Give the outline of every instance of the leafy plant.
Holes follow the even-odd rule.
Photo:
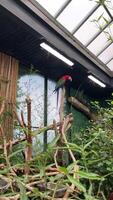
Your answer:
[[[97,196],[101,199],[105,199],[105,197],[107,198],[109,194],[112,190],[113,186],[112,177],[113,179],[113,165],[112,167],[113,159],[113,110],[112,101],[109,101],[108,104],[107,108],[103,108],[98,105],[100,104],[96,102],[96,109],[98,110],[99,116],[98,114],[98,119],[96,122],[92,122],[87,130],[84,131],[79,134],[72,134],[76,136],[73,139],[73,143],[69,147],[75,151],[75,155],[79,160],[79,164],[83,170],[86,170],[90,177],[90,171],[97,174],[102,177],[101,181],[92,181],[91,178],[88,184],[88,182],[84,180],[86,187],[92,185],[93,191],[92,189],[93,194]]]

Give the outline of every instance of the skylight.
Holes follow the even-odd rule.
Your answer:
[[[105,3],[105,4],[107,8],[113,17],[113,0],[106,0]]]
[[[87,13],[91,11],[96,4],[96,3],[93,2],[88,0],[72,0],[70,3],[65,9],[59,16],[57,19],[63,26],[71,32],[73,31],[84,18],[87,14]]]
[[[88,47],[89,50],[96,55],[98,55],[106,46],[107,48],[107,46],[110,42],[110,40],[109,42],[105,34],[105,33],[102,32]]]
[[[113,0],[105,1],[104,6],[97,3],[100,1],[92,0],[56,0],[58,1],[50,0],[33,0],[36,1],[50,13],[54,18],[58,22],[66,29],[70,32],[74,40],[74,38],[75,38],[80,41],[83,45],[99,59],[103,62],[103,67],[106,65],[109,69],[113,71],[113,67],[112,66],[113,62],[112,58],[113,58],[113,23],[112,25],[113,19]]]
[[[63,5],[66,1],[67,0],[55,0],[57,1],[53,0],[34,0],[36,1],[42,6],[53,16],[55,16],[59,10]]]
[[[112,36],[113,28],[113,24],[112,24],[108,27],[97,37],[96,38],[88,47],[88,49],[96,55],[101,54],[99,53],[105,49],[103,48],[106,48],[112,41],[112,37],[110,41],[110,36]]]
[[[111,44],[99,55],[99,59],[106,64],[107,63],[113,58],[113,43]]]
[[[113,58],[107,65],[110,70],[113,71]]]
[[[110,21],[110,17],[109,16],[105,10],[101,5],[86,21],[75,33],[74,36],[81,42],[85,45],[87,45],[91,39],[99,33],[99,28],[98,26],[105,28],[103,27],[105,27],[107,23],[104,19],[108,19],[106,20]],[[101,16],[103,17],[100,17]],[[84,33],[86,34],[83,34]]]

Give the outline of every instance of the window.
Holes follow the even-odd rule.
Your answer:
[[[19,103],[19,110],[20,112],[22,109],[25,114],[25,121],[27,124],[27,111],[26,102],[26,98],[29,97],[31,98],[32,114],[32,126],[37,127],[43,126],[44,124],[43,120],[44,116],[44,102],[43,104],[44,98],[44,78],[42,76],[38,75],[32,75],[34,74],[27,75],[27,74],[23,76],[19,79],[19,87],[21,92],[18,99]]]
[[[48,107],[47,112],[48,117],[47,121],[48,125],[53,123],[54,118],[56,121],[57,122],[59,118],[58,108],[57,101],[57,93],[53,93],[53,92],[55,88],[55,84],[56,86],[55,82],[54,82],[50,80],[48,80],[48,105],[47,109]],[[47,134],[48,142],[49,142],[53,139],[55,135],[54,136],[54,131],[48,131]]]
[[[47,124],[45,124],[45,125],[49,125],[53,123],[53,120],[58,120],[58,113],[56,93],[53,93],[56,83],[50,80],[47,80],[47,86],[46,84],[47,92],[47,109],[43,108],[45,104],[44,104],[45,84],[45,77],[42,76],[38,74],[30,73],[32,74],[25,74],[21,76],[18,82],[18,94],[17,101],[19,106],[18,113],[20,117],[21,110],[23,111],[25,119],[25,123],[27,124],[27,113],[26,98],[29,97],[31,98],[31,102],[32,112],[31,116],[32,118],[32,130],[36,130],[40,127],[44,127],[44,118],[46,115],[47,119]],[[42,149],[42,147],[44,143],[44,135],[43,133],[38,136],[37,135],[37,139],[33,141],[34,145]],[[48,131],[47,134],[47,142],[50,142],[54,137],[54,131]],[[47,110],[47,113],[43,112],[46,110]],[[38,141],[38,144],[35,143]],[[16,133],[18,134],[18,130]]]

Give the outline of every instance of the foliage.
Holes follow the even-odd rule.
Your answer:
[[[92,189],[92,185],[94,181],[99,182],[103,180],[97,173],[93,173],[87,170],[86,166],[83,161],[83,165],[79,170],[78,163],[81,164],[81,160],[83,157],[74,160],[74,161],[67,166],[57,166],[55,159],[55,154],[56,150],[60,149],[62,151],[70,151],[75,153],[79,153],[83,156],[83,151],[81,147],[73,143],[68,143],[65,139],[64,146],[59,146],[58,144],[59,136],[57,136],[48,146],[47,150],[44,152],[37,152],[34,156],[30,161],[26,163],[24,159],[24,155],[26,147],[26,141],[21,143],[21,145],[17,145],[11,152],[6,152],[6,147],[4,141],[4,151],[1,155],[1,162],[5,166],[0,170],[1,178],[7,177],[10,183],[10,187],[6,192],[2,191],[1,195],[8,197],[13,197],[19,199],[26,199],[24,200],[31,199],[54,199],[54,197],[62,197],[67,192],[69,188],[73,187],[72,191],[69,194],[70,199],[82,199],[89,200],[87,199],[97,200],[98,198],[93,195]],[[30,173],[26,175],[25,171],[26,167],[29,167]],[[84,151],[92,142],[92,141],[83,147]],[[61,190],[63,193],[62,195]]]
[[[92,23],[93,21],[100,32],[101,30],[104,34],[107,40],[107,42],[113,43],[111,42],[113,42],[112,27],[112,22],[111,24],[109,18],[105,17],[103,12],[100,16],[92,20]],[[104,10],[105,9],[109,11],[109,14],[113,12],[113,7],[112,0],[94,0],[94,1],[102,6],[104,6]]]
[[[89,127],[77,134],[76,134],[73,126],[72,132],[73,130],[72,136],[73,134],[72,142],[68,142],[66,139],[67,127],[71,127],[72,124],[69,122],[65,129],[64,126],[67,122],[66,115],[63,120],[62,129],[64,130],[63,133],[58,132],[62,128],[55,127],[55,132],[57,135],[50,144],[49,143],[45,152],[38,148],[33,149],[33,157],[29,160],[26,161],[25,157],[26,153],[26,148],[30,147],[31,143],[27,143],[27,139],[23,141],[24,142],[19,142],[10,149],[10,145],[7,149],[6,145],[6,141],[4,141],[3,149],[0,155],[0,178],[7,177],[10,187],[6,190],[1,190],[1,196],[10,197],[14,197],[14,199],[26,200],[30,199],[34,200],[37,199],[41,200],[48,199],[55,200],[56,197],[63,197],[67,193],[69,193],[69,199],[84,200],[106,200],[112,191],[113,185],[112,181],[113,175],[113,169],[112,165],[113,161],[113,133],[112,135],[113,127],[113,102],[108,101],[108,105],[107,108],[103,108],[98,105],[100,104],[96,101],[92,103],[92,109],[98,111],[98,118],[96,122],[91,122]],[[55,157],[57,151],[62,151],[65,158],[68,154],[70,155],[69,159],[70,161],[68,165],[64,164],[61,165],[57,163],[59,158]],[[41,127],[36,130],[31,130],[31,137],[37,137],[37,142],[35,145],[37,147],[39,142],[37,136],[49,130],[48,127]],[[18,129],[18,137],[25,136],[26,139],[26,134],[28,130],[27,125],[23,128],[20,124],[16,124]],[[64,135],[64,136],[62,145],[59,145],[59,138]],[[84,96],[82,92],[79,96],[80,98]],[[26,168],[29,169],[29,173],[26,173]],[[56,121],[54,125],[56,127]],[[75,95],[77,96],[77,92]],[[76,121],[76,114],[75,119]],[[64,199],[67,200],[68,198]]]
[[[75,138],[73,138],[73,143],[77,143],[75,144],[77,145],[73,144],[70,145],[74,148],[75,154],[75,155],[79,160],[79,165],[84,169],[89,172],[92,171],[95,173],[99,174],[99,175],[104,178],[102,180],[98,182],[98,181],[94,182],[90,181],[90,184],[92,184],[93,192],[93,194],[98,195],[96,196],[100,195],[102,199],[103,194],[107,197],[112,190],[113,188],[113,184],[112,180],[113,176],[113,165],[112,167],[113,159],[113,110],[112,101],[110,102],[109,100],[108,104],[110,105],[106,108],[103,108],[99,106],[98,102],[95,102],[96,109],[98,110],[99,116],[98,114],[98,119],[96,122],[92,122],[89,128],[79,134],[75,135]],[[86,181],[86,188],[88,184]]]

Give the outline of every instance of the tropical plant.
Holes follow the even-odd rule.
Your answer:
[[[100,176],[104,178],[100,181],[96,181],[92,183],[91,179],[88,185],[88,183],[86,180],[86,188],[89,184],[91,186],[92,184],[93,191],[92,189],[93,194],[97,196],[101,199],[103,199],[103,193],[107,198],[109,195],[111,191],[112,193],[113,189],[113,181],[112,183],[113,175],[113,165],[112,167],[113,159],[113,105],[112,107],[113,102],[109,100],[107,108],[100,107],[98,103],[99,102],[95,102],[96,108],[98,111],[98,120],[90,124],[90,127],[83,131],[79,134],[72,134],[76,136],[73,139],[73,143],[72,145],[75,151],[75,155],[79,160],[79,162],[78,162],[82,169],[84,169],[88,172],[93,171],[91,172],[96,173],[100,175]]]

